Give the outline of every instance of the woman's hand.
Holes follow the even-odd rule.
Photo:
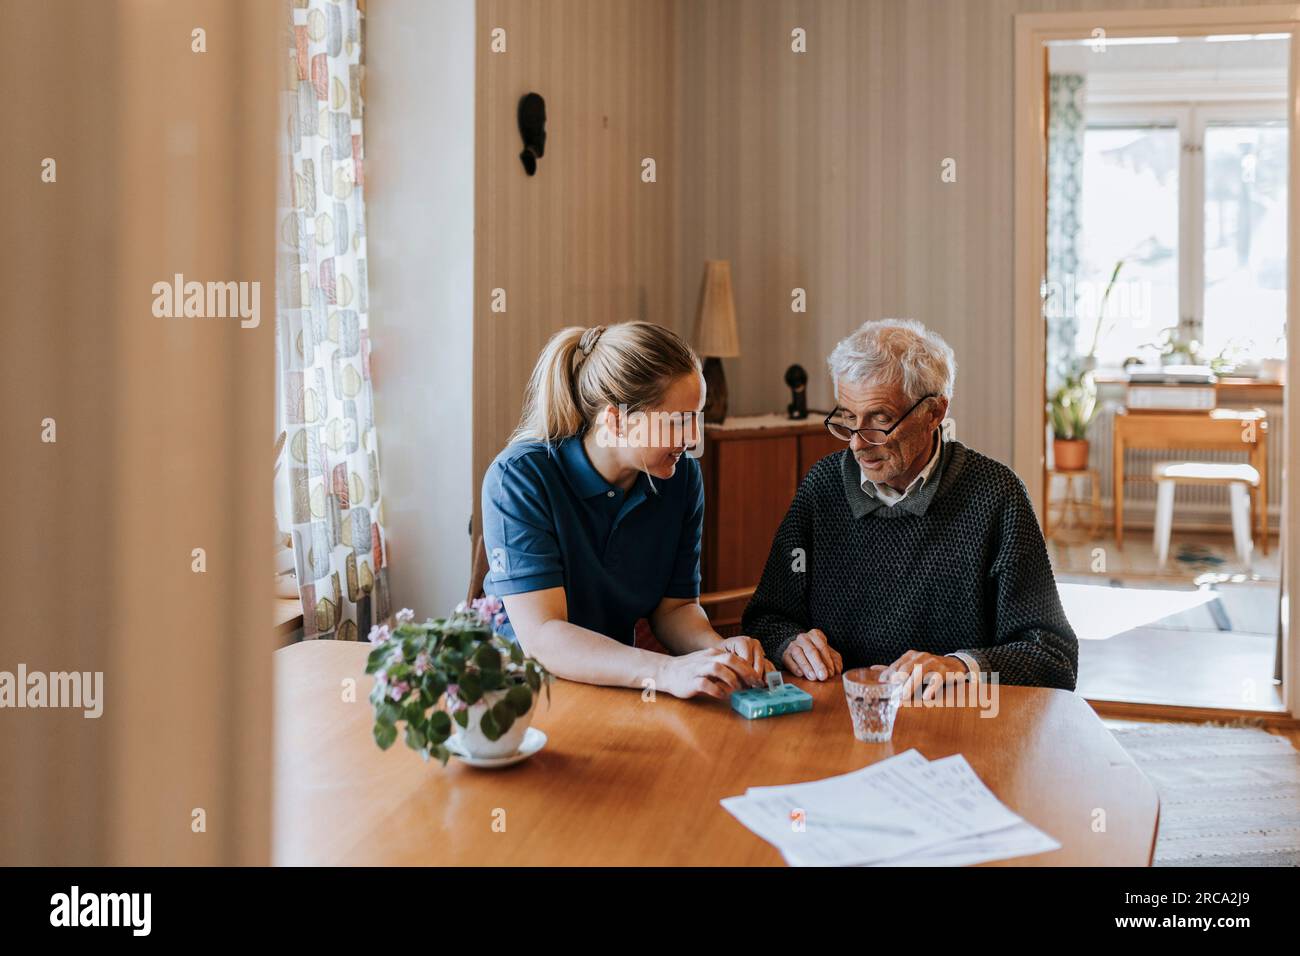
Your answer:
[[[788,645],[782,656],[782,664],[796,676],[808,679],[824,681],[840,673],[843,667],[841,655],[831,647],[824,633],[819,629],[813,629],[807,632],[801,633]]]
[[[761,643],[755,639],[744,635],[738,635],[722,639],[721,646],[748,662],[757,674],[761,677],[769,671],[776,670],[775,666],[766,658]]]
[[[718,646],[675,657],[666,657],[661,665],[656,683],[657,688],[679,698],[688,698],[701,695],[727,700],[732,691],[753,687],[765,686],[765,682],[749,663],[728,649]]]

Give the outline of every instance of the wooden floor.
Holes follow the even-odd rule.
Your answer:
[[[1191,583],[1205,573],[1216,572],[1233,576],[1248,575],[1252,580],[1275,583],[1280,580],[1281,545],[1276,535],[1271,536],[1268,554],[1261,554],[1257,547],[1248,567],[1236,557],[1231,534],[1205,531],[1173,531],[1167,563],[1162,567],[1157,560],[1150,528],[1127,527],[1124,547],[1120,550],[1104,527],[1096,538],[1068,530],[1047,540],[1047,544],[1054,571],[1064,574],[1097,574],[1096,562],[1099,555],[1104,559],[1104,569],[1100,573],[1159,579],[1165,581]]]

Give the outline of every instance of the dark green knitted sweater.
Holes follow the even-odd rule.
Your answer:
[[[996,673],[998,682],[1075,689],[1078,641],[1063,612],[1044,541],[1024,484],[1011,469],[953,440],[946,440],[934,473],[921,488],[890,507],[862,490],[860,469],[848,448],[819,460],[804,478],[778,530],[759,585],[743,616],[743,631],[759,640],[774,663],[797,633],[819,627],[843,657],[845,668],[891,663],[910,648],[939,655],[962,651],[972,656],[986,674]]]

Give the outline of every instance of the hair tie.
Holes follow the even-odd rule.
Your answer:
[[[584,357],[588,356],[605,330],[606,326],[597,326],[586,330],[580,339],[579,346]]]

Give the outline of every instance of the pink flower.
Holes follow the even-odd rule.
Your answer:
[[[497,612],[493,619],[494,626],[498,628],[502,626],[506,623],[507,617],[504,612]]]
[[[390,635],[389,627],[386,625],[374,625],[369,633],[368,638],[371,643],[381,643],[389,639]]]
[[[392,700],[397,701],[401,700],[410,691],[410,685],[404,681],[399,681],[393,685],[390,691],[390,696]]]
[[[430,669],[430,659],[427,652],[421,651],[417,656],[414,662],[414,670],[417,675],[422,675]]]
[[[398,624],[408,623],[414,620],[415,615],[413,610],[406,607],[405,609],[399,610],[395,616],[395,619]]]
[[[497,614],[502,612],[503,608],[502,600],[492,595],[486,595],[482,598],[476,599],[472,602],[473,609],[484,619],[491,619]]]

